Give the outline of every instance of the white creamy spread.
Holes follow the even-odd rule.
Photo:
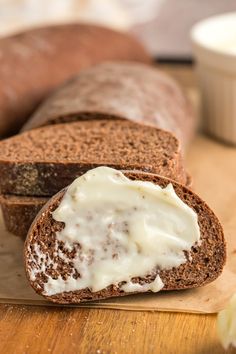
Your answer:
[[[236,54],[236,32],[234,36],[234,37],[226,41],[224,41],[220,43],[217,43],[213,46],[217,49],[225,53]]]
[[[63,241],[67,250],[72,250],[75,244],[81,245],[74,258],[69,260],[65,254],[61,256],[64,262],[73,263],[74,271],[81,276],[75,280],[73,272],[65,281],[61,277],[54,279],[49,276],[44,286],[44,294],[49,296],[59,293],[89,288],[93,292],[99,291],[110,285],[117,285],[122,282],[120,289],[126,292],[149,291],[157,292],[162,289],[164,285],[159,275],[153,280],[153,275],[158,274],[159,270],[176,267],[187,261],[184,251],[190,251],[192,246],[200,241],[200,233],[197,214],[177,196],[171,183],[165,189],[150,182],[132,181],[116,170],[108,167],[99,167],[89,171],[74,181],[67,190],[59,206],[52,214],[54,219],[65,223],[64,229],[56,234],[57,242]],[[32,269],[32,281],[36,274],[45,269],[45,262],[51,264],[52,259],[42,257],[37,269]],[[140,282],[140,284],[131,279],[137,277],[143,277],[152,275],[150,283]],[[54,263],[53,268],[57,269]]]
[[[230,345],[231,345],[236,348],[236,294],[234,294],[229,303],[225,309],[219,312],[217,322],[217,326],[219,337],[224,348],[224,349],[228,349]]]

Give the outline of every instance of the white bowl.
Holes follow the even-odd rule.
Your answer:
[[[205,131],[219,139],[232,144],[236,144],[236,12],[213,17],[200,22],[193,27],[191,33],[193,48],[197,64],[197,69],[202,96],[202,102],[203,124]]]

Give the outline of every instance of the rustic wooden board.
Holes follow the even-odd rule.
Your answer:
[[[63,310],[51,308],[0,305],[0,352],[5,354],[12,353],[24,353],[29,354],[48,353],[111,354],[202,354],[222,354],[223,351],[216,337],[215,322],[215,315],[192,315],[167,313],[131,312],[110,310],[68,309]]]

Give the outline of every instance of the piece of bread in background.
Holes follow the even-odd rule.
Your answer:
[[[105,60],[130,60],[151,63],[151,58],[139,42],[129,35],[121,32],[117,32],[110,29],[92,25],[80,24],[68,24],[34,29],[7,37],[0,39],[0,138],[17,132],[22,125],[37,106],[50,92],[55,87],[73,75],[83,69]]]
[[[173,133],[178,137],[183,147],[187,144],[193,135],[196,127],[196,120],[189,101],[179,85],[169,76],[163,72],[153,67],[143,64],[131,62],[109,62],[102,63],[83,71],[76,77],[55,91],[38,109],[24,126],[22,130],[28,130],[40,126],[62,122],[68,122],[76,120],[107,119],[128,119],[139,122],[150,124]]]

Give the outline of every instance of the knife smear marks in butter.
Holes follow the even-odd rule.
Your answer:
[[[106,167],[99,167],[89,171],[74,181],[68,188],[59,206],[52,214],[54,220],[66,223],[64,229],[56,234],[57,242],[62,241],[68,250],[72,250],[75,244],[79,244],[80,248],[74,258],[66,260],[73,264],[73,269],[80,277],[73,277],[73,271],[65,281],[61,276],[56,279],[49,277],[44,286],[44,294],[49,296],[60,293],[88,288],[93,292],[97,292],[111,285],[118,285],[125,292],[143,292],[150,291],[157,292],[165,286],[158,274],[159,270],[177,267],[187,261],[184,251],[190,251],[192,246],[200,241],[200,233],[197,214],[177,196],[172,185],[162,188],[154,183],[128,179],[122,172]],[[135,282],[134,277],[140,278],[150,276],[151,282]],[[31,277],[33,281],[40,268],[31,272]],[[45,261],[50,263],[50,259],[44,259],[41,265],[41,269],[46,267]],[[37,248],[38,257],[41,251]],[[63,255],[65,262],[67,256]]]

